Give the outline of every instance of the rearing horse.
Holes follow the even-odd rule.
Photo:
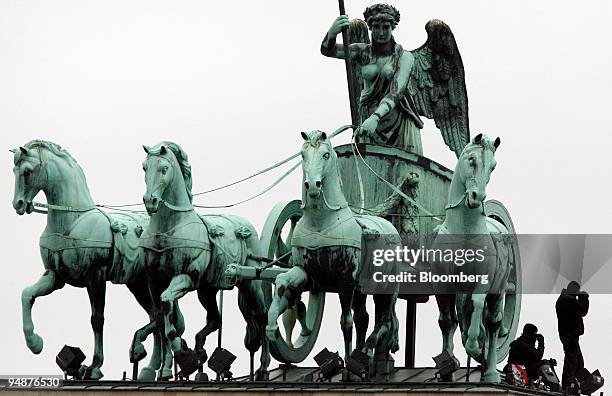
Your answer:
[[[304,289],[338,293],[341,307],[340,325],[344,336],[344,354],[347,359],[352,351],[353,313],[362,315],[365,311],[365,296],[360,289],[359,275],[367,263],[361,263],[362,234],[368,232],[397,236],[397,232],[390,222],[377,216],[355,215],[350,209],[344,196],[337,161],[337,155],[325,132],[313,131],[308,134],[302,132],[303,144],[301,152],[303,161],[302,166],[303,173],[302,196],[303,215],[294,229],[292,239],[291,269],[275,278],[276,287],[268,317],[267,336],[273,341],[277,336],[278,328],[277,319],[288,308],[295,305],[299,308],[299,296]],[[357,333],[357,348],[369,354],[371,370],[375,350],[386,353],[398,351],[398,322],[395,311],[397,291],[390,294],[375,294],[376,318],[374,329],[366,341],[367,321],[356,321]],[[296,311],[300,322],[304,322],[302,309]],[[308,331],[303,323],[302,331]]]
[[[500,143],[500,138],[493,140],[479,133],[463,150],[458,160],[450,186],[445,220],[439,228],[434,245],[443,244],[457,236],[463,243],[481,247],[487,246],[487,250],[482,261],[466,262],[462,267],[449,262],[439,261],[432,263],[432,268],[438,274],[456,274],[462,270],[468,273],[487,275],[488,283],[478,282],[464,290],[454,293],[435,293],[439,309],[439,325],[442,332],[442,350],[453,351],[453,336],[457,326],[461,328],[462,341],[469,356],[485,364],[484,380],[488,382],[500,382],[500,376],[496,369],[497,358],[496,351],[498,334],[507,330],[502,327],[504,295],[510,269],[510,264],[504,251],[506,247],[508,230],[499,222],[485,215],[483,202],[486,196],[486,186],[496,165],[494,155]],[[442,380],[452,380],[452,376]]]
[[[147,156],[143,164],[145,173],[146,189],[143,200],[151,219],[140,240],[142,262],[146,269],[150,289],[156,304],[163,314],[163,320],[158,323],[175,354],[185,352],[186,345],[177,331],[177,318],[175,314],[178,300],[190,291],[197,290],[199,300],[207,312],[207,324],[196,336],[195,351],[203,364],[206,357],[204,347],[206,336],[220,328],[221,320],[216,301],[217,290],[228,287],[223,282],[225,267],[230,264],[257,266],[258,262],[251,257],[260,257],[260,248],[256,230],[247,220],[232,215],[197,215],[192,204],[192,185],[191,170],[186,153],[176,143],[162,142],[152,148],[143,146]],[[261,281],[242,281],[237,284],[239,291],[239,307],[247,323],[245,345],[252,355],[262,346],[261,365],[257,373],[257,379],[265,379],[270,359],[268,345],[263,336],[267,311]]]
[[[23,330],[28,348],[37,355],[43,349],[43,339],[35,333],[32,318],[32,309],[36,298],[47,295],[67,284],[87,289],[92,310],[91,323],[94,334],[94,350],[93,361],[80,375],[85,379],[100,379],[103,375],[100,369],[104,361],[103,348],[103,329],[106,282],[125,284],[153,321],[152,306],[146,286],[146,277],[138,258],[138,239],[141,229],[147,225],[148,217],[139,215],[119,213],[106,213],[98,209],[91,198],[83,170],[68,152],[55,143],[41,140],[34,140],[14,150],[14,163],[15,185],[13,206],[18,215],[38,210],[33,207],[33,199],[41,190],[46,195],[48,210],[46,227],[40,238],[40,253],[46,270],[36,283],[24,289],[22,294]],[[136,332],[130,353],[132,360],[140,360],[146,353],[141,343],[155,328],[154,323],[146,326]],[[156,370],[160,364],[160,339],[156,335],[149,370]]]

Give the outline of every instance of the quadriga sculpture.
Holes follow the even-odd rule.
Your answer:
[[[303,160],[302,206],[303,214],[293,231],[291,242],[291,269],[275,278],[276,287],[268,317],[267,336],[273,341],[280,337],[277,320],[288,308],[296,307],[297,318],[302,324],[302,334],[306,334],[313,329],[306,328],[305,313],[300,307],[300,294],[306,290],[338,293],[341,307],[340,325],[344,336],[345,359],[352,353],[353,310],[356,316],[364,316],[366,307],[366,297],[359,288],[359,274],[366,264],[361,262],[362,234],[366,232],[397,236],[397,232],[390,222],[379,217],[353,214],[343,194],[336,154],[325,132],[313,131],[308,134],[302,133],[304,141],[301,152]],[[371,372],[375,352],[388,353],[398,351],[398,322],[395,311],[396,293],[374,295],[376,310],[376,324],[366,341],[368,321],[356,320],[357,348],[369,355]]]
[[[41,190],[46,195],[48,209],[47,225],[40,238],[40,251],[45,270],[40,279],[34,284],[24,289],[22,294],[23,330],[28,348],[37,355],[43,349],[43,339],[35,332],[31,313],[36,298],[47,295],[67,284],[76,287],[86,287],[92,309],[91,324],[94,334],[94,353],[92,363],[84,369],[81,375],[84,379],[98,379],[102,377],[101,367],[104,361],[103,346],[103,334],[106,282],[125,284],[153,320],[152,306],[146,285],[146,278],[142,264],[138,259],[138,238],[143,227],[147,227],[148,217],[124,213],[107,213],[97,208],[91,197],[83,170],[68,152],[55,143],[41,140],[34,140],[14,150],[14,163],[15,185],[13,206],[18,215],[42,211],[34,208],[33,199]],[[132,360],[138,360],[146,354],[141,342],[154,330],[155,325],[150,323],[135,333],[132,349]],[[153,353],[148,367],[152,370],[159,368],[160,360],[160,339],[156,335]]]
[[[187,353],[185,341],[181,340],[177,327],[178,319],[175,313],[178,306],[178,300],[190,291],[197,290],[199,300],[207,312],[207,325],[196,335],[195,350],[202,363],[206,358],[204,347],[206,337],[219,328],[221,321],[215,296],[220,289],[229,287],[223,281],[226,266],[233,263],[240,265],[257,266],[258,262],[252,258],[261,256],[256,229],[245,219],[229,215],[200,215],[195,212],[192,203],[192,174],[186,153],[176,143],[162,142],[152,148],[144,146],[147,156],[143,164],[145,173],[146,189],[143,200],[151,219],[140,240],[142,265],[146,268],[150,289],[156,305],[163,315],[164,336],[175,353]],[[260,365],[256,379],[266,379],[270,358],[267,344],[263,336],[267,311],[261,281],[239,281],[237,285],[239,292],[239,307],[247,323],[245,345],[252,355],[262,346]]]
[[[498,338],[503,336],[509,331],[503,325],[504,299],[511,267],[508,240],[508,229],[498,221],[485,215],[483,202],[486,196],[486,189],[490,176],[496,165],[495,152],[500,143],[500,138],[493,140],[479,133],[463,150],[459,158],[450,186],[445,220],[439,228],[434,246],[441,246],[453,240],[479,247],[488,246],[483,260],[479,262],[475,261],[461,266],[448,262],[439,261],[432,263],[432,267],[437,274],[457,274],[461,271],[476,274],[487,274],[489,283],[475,283],[471,289],[449,294],[435,293],[440,313],[439,322],[443,338],[443,349],[452,352],[454,331],[460,326],[462,341],[468,355],[485,365],[484,380],[488,382],[499,382],[500,376],[496,369]]]

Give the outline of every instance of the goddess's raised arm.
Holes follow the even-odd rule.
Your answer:
[[[344,59],[344,50],[342,44],[336,44],[336,36],[341,33],[344,28],[349,28],[350,23],[347,15],[341,15],[335,19],[332,25],[326,34],[321,45],[321,53],[325,56],[340,59]],[[349,49],[349,54],[352,61],[359,53],[361,44],[350,44]]]

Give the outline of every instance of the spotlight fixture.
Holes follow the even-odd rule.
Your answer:
[[[187,348],[175,353],[175,360],[180,370],[177,374],[177,377],[186,380],[188,379],[190,375],[197,371],[203,364],[198,357],[198,355],[191,349]]]
[[[71,346],[65,345],[57,355],[56,358],[56,363],[64,373],[65,377],[69,376],[78,379],[80,375],[79,370],[80,372],[81,365],[85,359],[85,355],[80,348]]]
[[[218,346],[214,351],[208,362],[209,368],[214,371],[217,375],[217,380],[228,380],[232,378],[232,374],[230,370],[231,365],[237,357],[225,349]]]
[[[344,363],[343,359],[339,356],[338,352],[332,353],[326,348],[325,348],[317,354],[314,358],[315,361],[319,367],[320,371],[319,376],[319,381],[324,379],[330,381],[332,377],[338,374],[342,371],[344,367]]]
[[[452,374],[459,369],[460,365],[459,360],[455,357],[448,350],[444,350],[441,354],[432,358],[436,364],[436,369],[438,370],[435,375],[439,375],[441,381],[452,381]]]
[[[349,358],[346,362],[346,367],[348,371],[357,376],[363,381],[369,380],[368,365],[369,358],[367,354],[359,350],[354,350],[351,354]]]
[[[585,368],[582,375],[577,373],[576,377],[579,377],[580,385],[580,394],[590,395],[599,389],[604,385],[604,379],[600,373],[598,369],[591,373],[590,373]]]

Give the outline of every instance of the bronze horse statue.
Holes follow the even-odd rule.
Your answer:
[[[449,190],[445,219],[439,230],[433,246],[442,246],[452,240],[467,246],[487,247],[482,261],[468,262],[461,266],[448,262],[437,261],[430,264],[437,274],[458,274],[461,270],[467,273],[487,275],[487,282],[476,283],[454,293],[436,292],[436,298],[439,309],[439,325],[442,332],[442,350],[453,351],[453,336],[458,324],[461,331],[462,341],[468,355],[483,364],[485,368],[484,381],[496,383],[501,380],[496,368],[497,360],[497,338],[503,336],[509,331],[503,326],[504,298],[511,266],[508,253],[508,231],[505,226],[495,219],[486,216],[483,203],[486,196],[486,186],[496,165],[495,153],[500,143],[500,138],[493,140],[480,133],[464,148],[458,160]],[[451,376],[442,380],[452,380]]]
[[[366,308],[366,295],[360,284],[360,274],[369,272],[366,262],[362,262],[362,234],[396,235],[399,242],[399,237],[393,225],[383,218],[367,215],[355,215],[349,207],[342,190],[342,184],[337,163],[337,156],[326,133],[319,131],[313,131],[308,134],[302,133],[304,141],[301,152],[303,176],[302,191],[302,204],[303,214],[293,231],[291,242],[291,269],[277,276],[274,283],[276,287],[268,317],[267,336],[272,341],[279,337],[277,319],[288,309],[293,309],[302,326],[302,334],[313,330],[307,328],[300,296],[303,291],[310,290],[338,293],[341,309],[340,324],[344,339],[344,354],[347,359],[352,352],[353,312],[361,320],[355,320],[357,339],[356,348],[368,354],[370,361],[370,372],[373,373],[374,354],[379,352],[387,354],[398,350],[398,322],[395,311],[397,289],[389,293],[378,293],[373,295],[376,308],[374,328],[366,340],[368,322]]]
[[[207,321],[205,327],[196,335],[195,352],[202,364],[206,359],[204,347],[206,336],[220,328],[221,320],[216,299],[217,291],[232,287],[223,283],[225,269],[230,263],[255,267],[259,263],[253,259],[260,256],[260,247],[256,229],[246,220],[233,215],[200,215],[194,211],[192,203],[192,177],[187,155],[179,145],[171,142],[162,142],[151,148],[143,146],[147,156],[143,164],[145,173],[146,189],[143,200],[151,219],[140,240],[141,252],[141,263],[146,269],[150,291],[157,309],[162,315],[158,323],[169,346],[176,353],[188,353],[186,343],[181,339],[176,312],[178,300],[187,293],[195,290],[202,305],[207,310]],[[252,355],[262,346],[260,365],[256,378],[265,380],[270,360],[267,341],[263,337],[266,320],[267,309],[261,281],[239,281],[237,285],[239,307],[247,323],[245,345]]]

